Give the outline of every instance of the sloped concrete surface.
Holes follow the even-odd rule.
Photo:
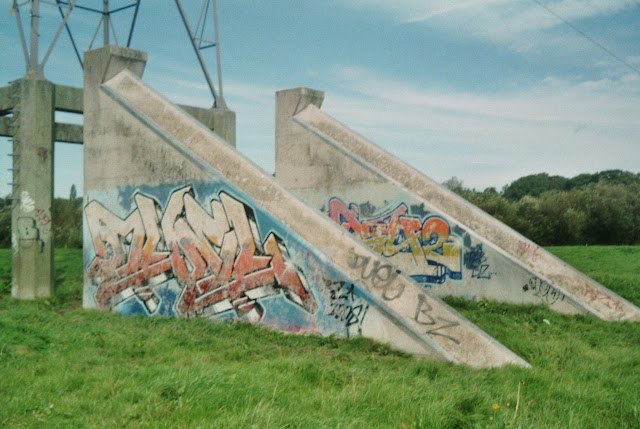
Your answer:
[[[296,101],[308,97],[299,88],[279,92],[276,146],[281,154],[296,153],[295,161],[281,156],[276,165],[276,177],[315,207],[323,210],[346,229],[352,231],[403,271],[421,272],[416,255],[428,262],[421,265],[425,274],[412,277],[424,280],[423,286],[438,295],[457,295],[472,299],[484,298],[524,304],[543,303],[562,313],[588,313],[607,321],[640,320],[640,309],[557,258],[523,236],[398,159],[320,110],[322,100],[316,92],[313,102]],[[438,236],[440,249],[427,251],[425,231],[429,228],[440,228],[443,232]],[[300,178],[296,173],[308,165],[322,174]],[[377,207],[376,215],[361,216],[366,205]],[[378,229],[378,236],[363,231],[375,225]],[[428,275],[435,267],[441,268],[440,277]],[[392,232],[397,235],[381,241],[379,236]],[[305,105],[294,113],[288,104]],[[422,230],[409,227],[409,221],[418,223]],[[411,233],[424,234],[410,242]],[[296,164],[298,170],[289,169],[289,164]],[[404,253],[396,249],[405,244]],[[442,260],[448,254],[448,261]]]
[[[216,320],[238,318],[286,331],[341,336],[365,335],[418,355],[479,367],[499,366],[507,364],[529,365],[437,298],[432,296],[317,210],[308,207],[271,177],[240,155],[221,138],[148,87],[136,76],[125,69],[93,90],[93,105],[85,106],[97,121],[87,127],[95,141],[84,140],[91,148],[85,167],[93,177],[86,196],[84,229],[85,307],[114,309],[123,313],[162,314],[183,317],[201,316]],[[132,157],[131,147],[138,146],[135,159],[137,167],[121,157]]]

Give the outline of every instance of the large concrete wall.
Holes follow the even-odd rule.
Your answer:
[[[238,318],[284,331],[343,336],[363,335],[415,354],[477,367],[528,364],[386,262],[321,213],[301,202],[271,177],[236,152],[234,148],[183,111],[143,84],[138,77],[145,64],[143,54],[133,51],[115,51],[105,48],[86,55],[85,110],[84,307],[150,315],[202,316],[215,320]],[[119,68],[104,72],[113,62],[109,55],[120,55]]]
[[[303,88],[278,91],[276,98],[276,178],[315,207],[325,212],[335,222],[358,237],[375,252],[422,284],[425,289],[439,296],[453,295],[473,299],[488,299],[520,304],[545,304],[562,313],[589,313],[606,320],[640,320],[640,309],[568,265],[526,238],[399,160],[321,111],[323,92]]]

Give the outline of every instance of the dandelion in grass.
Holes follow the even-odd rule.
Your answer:
[[[490,417],[490,420],[493,421],[495,417],[497,410],[500,408],[498,404],[496,403],[495,402],[492,406],[493,410],[493,416]]]

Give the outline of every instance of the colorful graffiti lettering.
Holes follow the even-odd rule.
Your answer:
[[[417,217],[409,215],[407,205],[403,203],[395,208],[377,217],[365,220],[360,220],[360,211],[358,205],[352,203],[348,207],[339,198],[332,198],[329,202],[329,217],[364,242],[375,252],[392,260],[395,265],[400,267],[420,283],[443,284],[447,278],[458,280],[462,279],[462,246],[461,239],[452,233],[449,224],[443,219],[437,216],[430,216],[423,221]]]
[[[253,210],[224,192],[219,192],[219,200],[210,200],[211,216],[196,200],[190,185],[172,192],[163,213],[155,199],[140,193],[135,195],[136,209],[122,220],[97,201],[91,201],[85,208],[87,223],[93,242],[96,255],[87,270],[90,279],[96,286],[95,297],[97,308],[109,308],[134,295],[143,302],[150,314],[156,309],[159,301],[153,291],[153,286],[174,278],[182,291],[174,309],[179,315],[190,317],[201,314],[208,317],[232,310],[239,316],[252,321],[260,320],[264,312],[258,301],[263,298],[283,293],[286,298],[312,314],[317,310],[317,304],[306,283],[306,279],[290,261],[288,251],[281,239],[272,232],[261,242]]]

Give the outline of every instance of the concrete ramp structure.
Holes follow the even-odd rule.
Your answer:
[[[276,95],[276,179],[369,246],[372,251],[422,285],[424,291],[439,296],[459,296],[474,300],[485,299],[520,304],[545,304],[556,311],[569,314],[587,313],[609,321],[640,321],[640,309],[554,256],[523,236],[351,130],[320,110],[324,92],[304,88],[278,91]]]
[[[416,355],[478,367],[490,367],[511,364],[527,367],[527,363],[450,308],[317,210],[305,204],[201,123],[145,85],[140,79],[146,58],[138,51],[109,46],[85,54],[85,105],[84,140],[85,144],[84,269],[84,308],[110,309],[121,313],[186,317],[202,316],[214,320],[240,319],[283,331],[324,335],[370,337]]]

